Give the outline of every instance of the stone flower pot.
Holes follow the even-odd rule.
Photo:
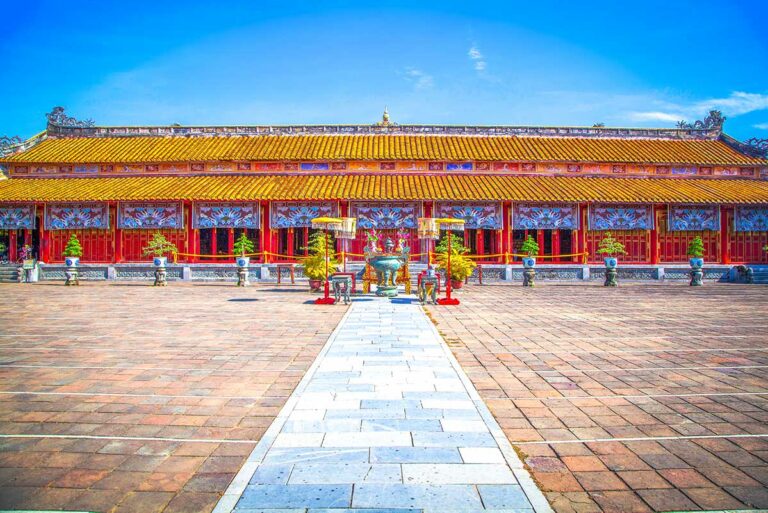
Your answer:
[[[535,282],[536,270],[535,272],[536,258],[529,256],[523,258],[523,287],[535,287]]]
[[[65,271],[66,280],[64,285],[70,286],[74,286],[79,285],[79,272],[77,268],[79,264],[79,257],[69,256],[65,256],[65,265],[68,267]]]
[[[167,273],[166,269],[167,259],[166,257],[153,257],[153,264],[156,268],[154,273],[155,277],[154,286],[167,286]]]
[[[703,271],[704,259],[700,257],[691,258],[689,262],[691,267],[690,276],[691,277],[690,286],[703,286]]]
[[[617,267],[618,263],[617,258],[613,257],[604,257],[605,269],[605,279],[604,286],[609,287],[614,287],[618,286],[617,277]]]
[[[323,282],[323,280],[317,279],[310,279],[309,282],[310,289],[314,292],[319,291],[322,286]]]
[[[456,280],[452,279],[451,281],[451,285],[453,289],[461,289],[463,286],[464,285],[464,281],[462,280]]]
[[[237,286],[242,287],[249,285],[249,267],[250,257],[241,256],[236,258],[236,262],[237,270],[238,277]]]

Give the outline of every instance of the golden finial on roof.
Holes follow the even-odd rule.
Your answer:
[[[394,124],[390,122],[390,118],[387,107],[385,106],[381,121],[377,123],[376,122],[376,126],[389,126]]]

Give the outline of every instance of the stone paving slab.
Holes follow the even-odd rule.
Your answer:
[[[306,511],[374,513],[552,511],[508,444],[502,432],[418,304],[378,299],[354,302],[319,356],[215,509],[216,513],[274,512],[284,508]]]
[[[454,308],[428,306],[427,311],[531,473],[557,512],[632,512],[768,508],[768,290],[763,286],[708,284],[701,288],[684,285],[624,284],[615,290],[598,286],[545,285],[535,288],[488,286],[467,287],[461,291],[461,305]]]

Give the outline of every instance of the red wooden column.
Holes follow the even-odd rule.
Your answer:
[[[429,254],[432,250],[433,241],[429,239],[425,239],[421,241],[420,247],[422,255],[421,260],[420,258],[421,263],[429,263]],[[435,209],[434,201],[422,201],[423,211],[424,217],[429,218],[434,217]]]
[[[511,261],[511,257],[507,258],[507,254],[512,253],[512,203],[508,201],[503,203],[502,208],[502,228],[500,236],[501,237],[500,252],[504,254],[504,263],[507,264]]]
[[[270,210],[271,206],[269,201],[261,201],[261,225],[260,234],[261,240],[262,262],[266,264],[270,262],[270,258],[267,252],[274,252],[274,242],[270,225]]]
[[[115,204],[114,217],[113,215],[114,223],[114,237],[113,241],[114,253],[114,263],[119,263],[123,262],[123,230],[119,228],[118,220],[119,210],[119,202]]]
[[[579,254],[588,251],[587,238],[587,234],[589,226],[588,213],[588,206],[585,204],[579,204],[579,213],[581,221],[578,245],[579,245]],[[593,255],[587,255],[585,260],[583,256],[581,262],[589,262]]]
[[[658,230],[659,212],[661,211],[661,207],[657,205],[652,206],[653,220],[654,224],[650,234],[650,264],[655,265],[659,263],[659,243]]]
[[[50,258],[50,241],[49,232],[45,230],[44,205],[38,205],[38,207],[43,213],[37,221],[39,233],[40,245],[39,257],[41,261],[48,262]]]
[[[9,259],[11,262],[15,262],[17,258],[17,234],[18,230],[9,230]]]
[[[731,263],[730,246],[730,224],[728,221],[728,209],[722,205],[720,208],[720,263],[726,265]]]
[[[193,229],[192,216],[193,215],[191,202],[183,202],[183,215],[186,223],[185,226],[186,233],[185,252],[189,254],[195,254],[199,253],[196,238],[197,231]],[[196,257],[192,256],[187,256],[185,260],[187,263],[196,261]]]

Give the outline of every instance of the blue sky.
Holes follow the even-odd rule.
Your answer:
[[[585,125],[602,122],[609,126],[673,126],[677,119],[702,119],[710,108],[720,108],[728,118],[725,131],[738,138],[768,137],[768,1],[605,1],[585,2],[527,1],[416,2],[224,1],[61,1],[1,2],[5,21],[0,38],[0,135],[30,136],[45,128],[45,113],[62,104],[69,114],[105,125],[142,124],[240,124],[371,123],[379,119],[385,104],[398,123]]]

